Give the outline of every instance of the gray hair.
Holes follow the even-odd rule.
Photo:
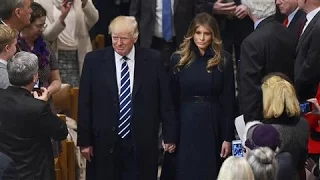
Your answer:
[[[4,20],[8,20],[11,17],[12,13],[15,9],[23,6],[25,0],[0,0],[0,19]]]
[[[267,147],[261,147],[253,150],[248,151],[246,155],[246,158],[251,167],[252,168],[255,179],[262,180],[267,180],[274,179],[276,178],[277,166],[277,162],[275,158],[275,152],[269,148]]]
[[[22,52],[24,51],[20,52],[19,52],[13,56],[13,58],[9,61],[8,62],[8,74],[10,83],[15,86],[25,86],[29,84],[33,81],[33,76],[37,74],[38,72],[38,57],[34,54],[27,52]]]
[[[242,3],[247,6],[249,10],[252,15],[259,19],[265,18],[274,15],[276,12],[276,5],[275,0],[242,0]]]

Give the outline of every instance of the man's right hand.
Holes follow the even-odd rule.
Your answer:
[[[81,153],[84,158],[90,162],[91,162],[91,158],[93,155],[93,147],[91,146],[87,147],[80,147]]]
[[[227,3],[223,3],[223,0],[218,0],[214,3],[213,8],[213,14],[220,14],[229,15],[233,15],[235,11],[237,6],[236,6],[234,2]]]

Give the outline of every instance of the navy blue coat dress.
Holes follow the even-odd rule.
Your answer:
[[[174,170],[171,169],[170,177],[166,174],[167,177],[161,177],[165,180],[196,180],[194,179],[209,180],[216,179],[220,167],[223,160],[220,156],[221,147],[224,140],[231,142],[234,136],[234,118],[235,96],[235,91],[233,62],[230,55],[226,53],[222,53],[223,58],[219,65],[212,68],[209,74],[206,69],[208,60],[214,56],[214,51],[208,50],[202,57],[197,49],[193,47],[196,58],[189,66],[182,68],[180,72],[174,73],[174,68],[180,59],[180,55],[174,54],[171,61],[171,90],[177,112],[179,123],[179,140],[176,152],[174,156],[175,164]],[[205,97],[203,101],[195,101],[195,96]],[[163,171],[169,170],[166,166],[171,163],[165,162]]]

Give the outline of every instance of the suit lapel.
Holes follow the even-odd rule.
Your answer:
[[[293,26],[300,18],[303,14],[303,11],[302,10],[298,10],[294,16],[292,20],[289,25],[289,27]]]
[[[312,30],[314,27],[316,23],[320,17],[320,10],[311,21],[308,25],[303,33],[300,38],[298,42],[298,44],[296,50],[298,51],[301,45],[304,40]]]
[[[103,71],[105,78],[101,78],[106,80],[108,88],[111,93],[112,96],[116,103],[117,101],[118,103],[118,88],[116,76],[116,72],[115,59],[114,52],[112,48],[109,48],[105,51],[107,51],[102,59]]]
[[[148,68],[144,66],[146,65],[145,64],[146,58],[145,57],[139,48],[136,48],[135,57],[135,61],[134,76],[134,80],[133,91],[132,98],[133,100],[135,96],[139,89],[143,79],[144,72],[144,68]]]

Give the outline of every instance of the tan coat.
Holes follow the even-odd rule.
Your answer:
[[[86,53],[92,51],[92,45],[90,40],[89,31],[99,19],[99,15],[97,10],[94,6],[91,0],[89,0],[83,9],[82,6],[81,0],[74,0],[74,6],[75,10],[77,19],[76,20],[76,25],[78,41],[78,51],[79,71],[81,75],[84,58]],[[55,21],[53,15],[53,10],[54,6],[51,0],[33,0],[40,4],[45,8],[47,12],[47,16],[46,23],[48,26],[43,33],[45,38],[52,43],[52,46],[56,53],[56,55],[58,51],[57,46],[57,38],[60,33],[64,30],[65,26],[58,20]]]

